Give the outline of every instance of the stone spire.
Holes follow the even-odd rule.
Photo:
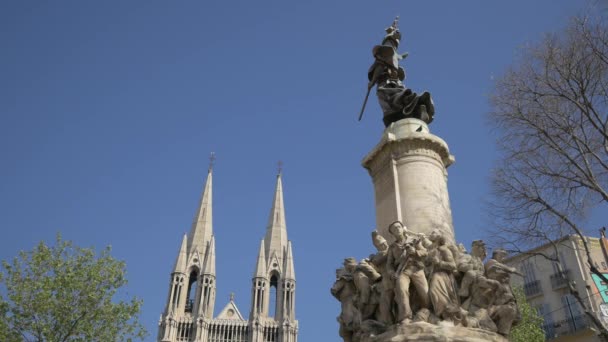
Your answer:
[[[215,276],[216,273],[215,268],[215,239],[213,235],[212,235],[210,240],[209,247],[206,254],[203,269],[203,273],[201,274],[207,275],[211,275]]]
[[[188,254],[189,254],[196,250],[203,255],[204,255],[207,246],[213,234],[212,221],[212,166],[210,166],[208,172],[207,178],[201,198],[199,206],[196,212],[189,236],[188,247]]]
[[[275,195],[274,194],[273,204],[270,213],[265,238],[265,253],[267,260],[272,259],[274,255],[278,261],[278,265],[283,265],[283,260],[287,245],[287,236],[283,197],[281,171],[280,169],[277,177]]]
[[[293,260],[292,249],[292,245],[290,240],[288,243],[287,250],[287,254],[284,269],[285,267],[284,279],[288,279],[295,280],[295,272]]]
[[[188,243],[186,234],[184,234],[183,240],[180,249],[179,253],[176,260],[173,273],[184,273],[186,272],[187,262],[187,243]]]
[[[255,269],[254,276],[254,278],[265,278],[267,277],[266,260],[265,251],[264,240],[262,240],[260,244],[260,245],[257,262]]]
[[[204,317],[207,319],[212,319],[214,310],[216,287],[215,280],[216,276],[215,261],[215,239],[212,234],[205,256],[197,292],[198,294],[197,300],[198,304],[198,313],[199,317]]]

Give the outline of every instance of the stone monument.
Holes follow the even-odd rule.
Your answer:
[[[397,52],[402,36],[398,30],[398,17],[387,30],[383,42],[372,49],[374,61],[368,73],[368,91],[359,118],[362,116],[371,89],[376,85],[377,95],[383,114],[385,129],[379,142],[363,160],[362,165],[369,171],[374,187],[377,230],[372,233],[372,241],[378,252],[358,262],[353,258],[345,258],[343,267],[338,269],[331,293],[341,304],[339,335],[347,342],[395,342],[418,341],[457,342],[506,341],[512,326],[518,323],[520,314],[509,283],[510,276],[518,272],[504,265],[501,258],[493,258],[484,265],[487,252],[483,240],[474,241],[469,255],[463,245],[456,245],[447,186],[447,168],[455,161],[445,141],[429,132],[428,124],[434,119],[435,109],[430,93],[424,92],[419,95],[404,85],[405,71],[398,63],[409,55]]]
[[[388,238],[386,229],[391,222],[398,220],[403,222],[409,230],[428,234],[434,229],[439,229],[445,232],[448,240],[453,241],[454,237],[451,211],[447,187],[447,169],[455,160],[451,154],[445,141],[429,132],[428,124],[433,120],[435,109],[430,93],[426,92],[418,95],[404,85],[405,71],[398,62],[409,55],[396,52],[401,39],[397,18],[387,30],[381,45],[374,46],[372,52],[375,60],[368,73],[368,96],[372,86],[377,85],[377,94],[386,128],[379,142],[363,160],[362,165],[369,171],[375,190],[376,224],[381,234]]]

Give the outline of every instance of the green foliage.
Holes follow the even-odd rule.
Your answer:
[[[137,319],[142,304],[141,300],[134,297],[127,301],[112,301],[118,289],[127,283],[125,276],[125,263],[110,256],[110,246],[97,255],[92,249],[76,247],[69,241],[63,241],[59,235],[54,246],[48,246],[42,241],[30,252],[22,252],[10,262],[3,261],[3,269],[0,273],[0,293],[6,293],[6,298],[0,297],[0,341],[47,341],[51,342],[68,341],[130,341],[134,339],[143,339],[147,333]]]
[[[512,342],[541,342],[545,341],[545,334],[542,328],[543,319],[537,312],[527,301],[524,293],[522,287],[515,287],[513,291],[517,301],[521,315],[521,319],[518,325],[512,328],[508,339]]]

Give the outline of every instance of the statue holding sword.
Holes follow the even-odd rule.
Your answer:
[[[386,29],[386,34],[381,44],[374,46],[372,52],[375,60],[368,72],[368,90],[358,119],[361,120],[370,92],[374,85],[377,85],[377,96],[384,115],[382,120],[387,128],[393,122],[406,118],[417,118],[429,124],[433,120],[434,112],[434,106],[430,93],[424,92],[419,95],[404,86],[403,81],[405,78],[405,70],[399,66],[399,61],[407,57],[409,53],[399,54],[397,51],[401,38],[401,34],[397,26],[399,17],[394,20],[391,26]]]

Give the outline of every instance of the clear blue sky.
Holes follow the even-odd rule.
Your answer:
[[[249,313],[250,283],[260,239],[264,234],[274,188],[277,160],[284,161],[284,190],[289,238],[293,241],[297,280],[296,309],[300,324],[300,341],[339,341],[336,319],[340,306],[329,294],[335,270],[345,256],[365,257],[373,250],[369,234],[374,224],[373,188],[367,172],[359,165],[363,156],[377,143],[383,128],[380,109],[372,94],[363,122],[355,121],[364,96],[372,45],[378,43],[396,14],[401,15],[402,50],[411,53],[406,61],[407,85],[417,91],[430,90],[436,105],[436,119],[430,130],[447,141],[457,162],[449,168],[449,189],[457,239],[466,244],[483,235],[483,200],[488,194],[488,177],[496,156],[493,136],[484,122],[493,77],[500,75],[516,56],[518,48],[565,24],[568,17],[590,6],[581,1],[314,1],[4,1],[0,5],[0,259],[9,259],[41,240],[52,241],[57,232],[83,246],[113,246],[113,255],[127,262],[129,284],[126,291],[145,300],[141,318],[154,341],[159,316],[166,301],[170,273],[184,232],[188,231],[199,199],[211,150],[217,155],[214,177],[214,228],[216,239],[218,284],[216,310],[220,310],[234,291],[240,312]]]

